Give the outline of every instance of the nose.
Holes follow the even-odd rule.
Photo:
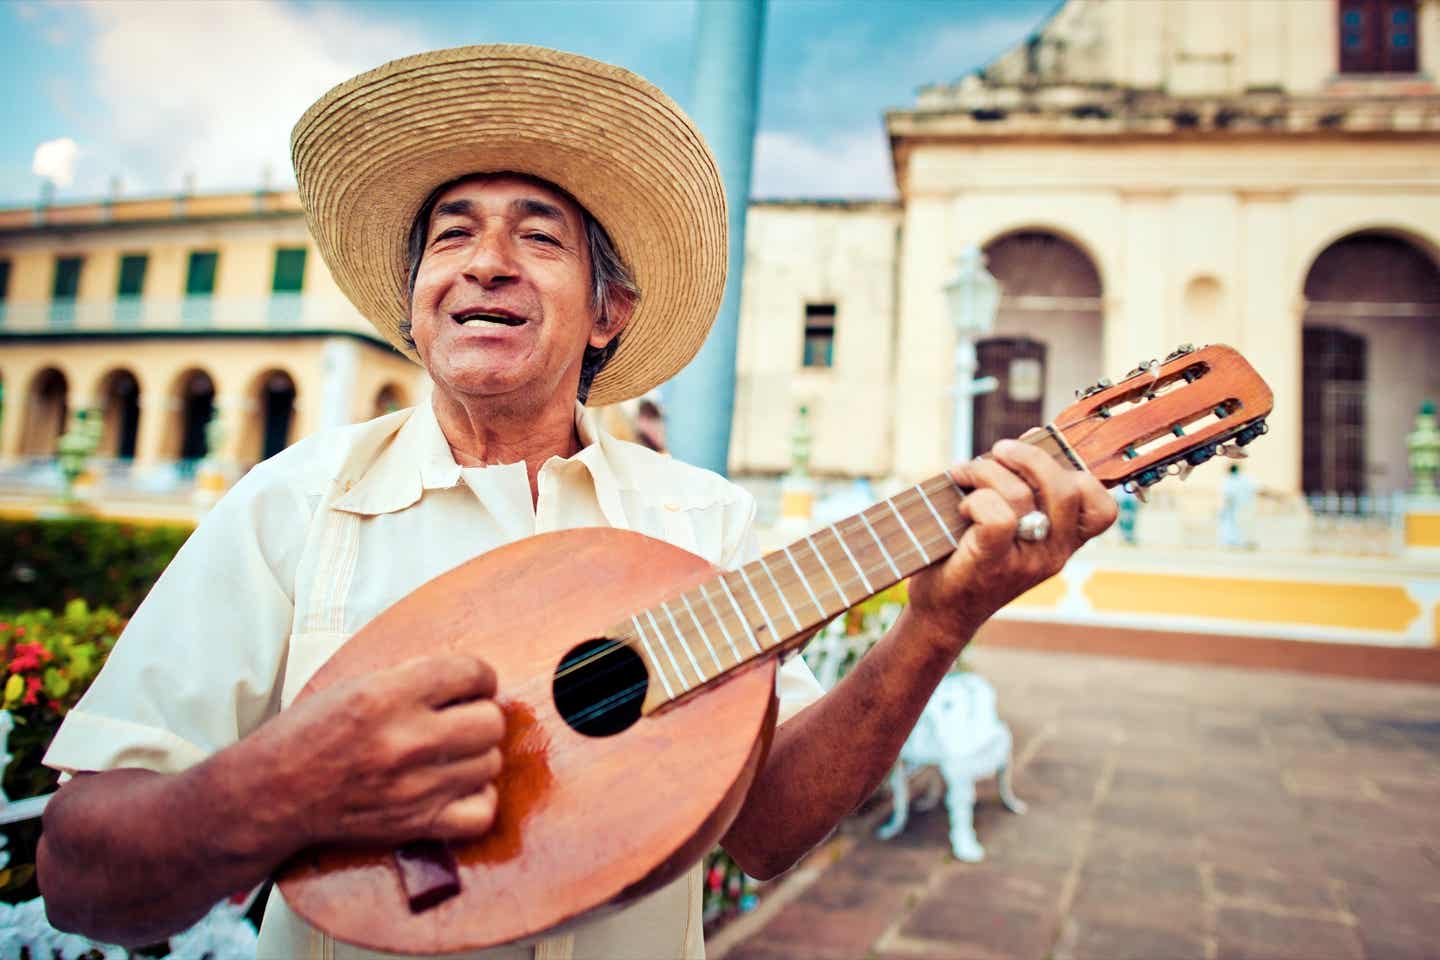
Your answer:
[[[513,249],[504,231],[495,230],[482,233],[476,240],[463,270],[465,276],[487,289],[512,283],[518,279],[518,269],[513,258]]]

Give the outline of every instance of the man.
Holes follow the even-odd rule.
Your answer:
[[[55,924],[119,943],[153,942],[193,921],[220,897],[264,880],[289,856],[311,845],[482,836],[495,815],[503,720],[488,664],[456,654],[426,657],[291,703],[312,672],[367,620],[420,584],[480,552],[536,532],[585,525],[630,526],[732,567],[754,557],[753,500],[722,479],[603,435],[576,398],[602,404],[640,395],[677,372],[697,351],[721,299],[725,264],[725,207],[719,174],[695,127],[663,93],[624,70],[552,50],[498,46],[434,52],[389,64],[335,88],[300,119],[293,140],[298,183],[316,241],[339,286],[394,344],[424,366],[435,385],[429,404],[305,440],[252,471],[211,513],[140,608],[102,675],[57,735],[46,762],[76,775],[50,804],[40,854],[40,880]],[[824,699],[798,657],[780,670],[780,721],[769,757],[723,844],[749,873],[768,878],[791,866],[881,782],[934,687],[981,622],[1006,602],[1058,570],[1073,550],[1113,522],[1114,503],[1094,479],[1013,441],[953,473],[972,492],[959,508],[971,524],[954,555],[911,579],[910,604],[890,636]],[[489,951],[485,956],[700,957],[698,876],[692,874],[630,907],[556,938]],[[369,956],[310,929],[273,895],[261,935],[261,956]],[[1043,510],[1048,517],[1028,538],[1017,539],[1017,518]]]

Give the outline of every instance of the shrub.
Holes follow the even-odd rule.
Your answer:
[[[180,525],[145,525],[82,517],[45,519],[0,519],[0,557],[8,558],[0,564],[0,610],[59,609],[72,600],[82,597],[97,607],[109,607],[128,617],[133,612],[194,528]]]
[[[112,609],[91,610],[83,600],[73,600],[58,615],[49,610],[35,610],[13,615],[0,615],[0,662],[3,666],[0,696],[14,723],[8,742],[9,762],[5,767],[2,787],[8,799],[17,800],[49,793],[57,787],[57,774],[40,763],[63,718],[75,704],[101,668],[125,623]],[[34,896],[34,857],[41,824],[33,819],[6,826],[8,865],[0,873],[0,900],[15,902]]]

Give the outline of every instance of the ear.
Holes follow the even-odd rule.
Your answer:
[[[629,298],[622,298],[613,302],[603,323],[600,317],[595,319],[588,341],[590,345],[596,348],[604,348],[624,329],[633,313],[635,301]]]

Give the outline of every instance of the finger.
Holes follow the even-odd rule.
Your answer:
[[[961,503],[961,512],[971,523],[962,536],[971,543],[972,554],[978,559],[994,558],[1002,555],[1014,546],[1016,526],[1018,517],[1008,502],[997,491],[987,488],[981,488],[968,495]]]
[[[498,778],[503,769],[503,753],[497,748],[493,748],[478,755],[468,756],[451,764],[446,764],[440,771],[450,789],[452,795],[466,796],[479,792]]]
[[[486,663],[472,656],[456,653],[443,653],[414,659],[403,663],[390,672],[392,682],[416,693],[422,701],[434,707],[442,707],[453,703],[491,697],[496,692],[497,680],[494,670]]]
[[[992,452],[995,459],[1020,476],[1029,487],[1034,490],[1037,507],[1049,517],[1053,529],[1063,537],[1071,535],[1074,530],[1079,509],[1078,481],[1079,475],[1076,471],[1063,467],[1047,454],[1035,447],[1012,440],[1002,440],[996,444]]]
[[[503,712],[494,700],[486,699],[451,705],[439,711],[433,718],[433,726],[426,726],[437,747],[435,755],[457,757],[478,755],[496,746],[503,740],[506,724]]]
[[[1035,492],[1023,477],[993,459],[980,459],[958,466],[952,472],[962,487],[973,490],[990,489],[999,494],[1010,506],[1018,517],[1036,508]]]
[[[498,790],[492,782],[478,792],[459,799],[445,806],[437,816],[432,825],[431,835],[439,839],[456,839],[482,836],[493,825],[498,804]]]
[[[1079,483],[1080,499],[1079,516],[1077,522],[1077,534],[1086,541],[1102,533],[1114,523],[1118,515],[1118,504],[1108,490],[1092,475],[1086,473]]]

